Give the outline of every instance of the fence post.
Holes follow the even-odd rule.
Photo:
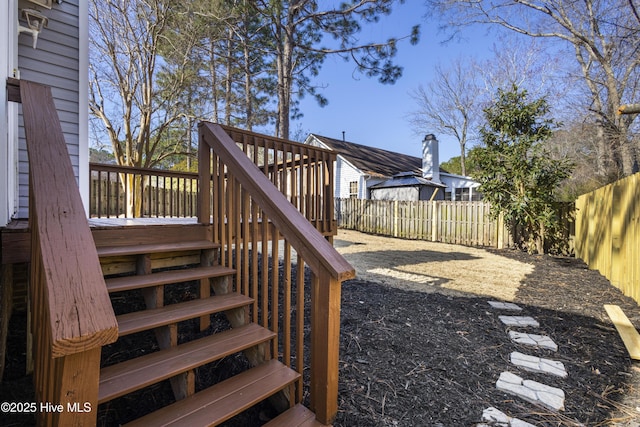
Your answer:
[[[433,204],[431,206],[432,210],[431,221],[431,241],[435,242],[438,241],[438,226],[439,222],[438,217],[438,202],[434,201],[429,203]]]
[[[504,239],[504,216],[502,212],[500,212],[498,216],[497,223],[497,249],[503,249],[505,248]]]
[[[394,237],[398,237],[398,223],[399,219],[398,200],[394,200],[394,222],[393,235]]]

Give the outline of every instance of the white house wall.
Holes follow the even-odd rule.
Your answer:
[[[475,181],[468,177],[458,175],[442,173],[441,172],[440,177],[441,182],[447,186],[446,191],[452,193],[452,198],[455,194],[455,189],[464,188],[471,188],[470,194],[476,193],[478,186],[479,188],[479,183]]]
[[[86,126],[87,117],[86,82],[86,60],[82,59],[86,52],[86,40],[80,41],[81,23],[83,27],[87,25],[86,5],[80,5],[81,0],[65,0],[60,4],[54,4],[51,10],[44,9],[40,12],[48,17],[48,26],[42,30],[38,38],[37,48],[33,50],[31,35],[23,33],[19,36],[18,57],[18,65],[21,79],[41,83],[52,87],[52,92],[76,177],[83,191],[88,185],[87,179],[80,180],[80,176],[88,176],[87,154],[88,146]],[[21,125],[19,136],[19,207],[17,217],[22,218],[28,217],[28,161],[24,132]],[[20,7],[32,7],[35,5],[20,1]]]
[[[334,196],[338,198],[350,198],[350,182],[358,182],[358,198],[363,198],[362,194],[365,190],[365,181],[360,171],[349,163],[344,160],[341,156],[338,156],[336,161],[335,172],[335,177],[336,187]]]

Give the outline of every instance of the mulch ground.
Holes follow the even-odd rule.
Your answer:
[[[344,284],[343,293],[339,414],[335,426],[471,426],[481,421],[482,410],[492,406],[510,415],[540,426],[595,426],[640,421],[634,398],[638,390],[636,366],[631,362],[625,348],[603,309],[603,304],[618,304],[636,325],[640,324],[638,305],[615,289],[597,272],[588,270],[580,259],[533,256],[518,251],[499,251],[498,254],[536,265],[534,271],[526,277],[514,301],[523,308],[521,315],[533,316],[542,326],[534,332],[550,336],[559,346],[558,352],[535,350],[512,343],[507,336],[509,328],[498,320],[499,313],[487,304],[488,298],[447,296],[435,293],[428,294],[399,290],[375,284],[352,281]],[[498,391],[494,385],[502,371],[511,371],[525,378],[563,389],[566,394],[565,411],[554,413]],[[508,360],[512,350],[563,362],[569,374],[565,380],[546,375],[519,372]]]
[[[482,411],[490,406],[538,426],[570,426],[633,425],[640,420],[638,365],[632,363],[619,337],[603,309],[603,304],[619,304],[636,327],[640,326],[640,309],[634,301],[624,296],[597,272],[588,270],[580,260],[547,256],[534,256],[515,251],[495,251],[501,255],[535,265],[533,272],[525,278],[514,301],[523,308],[522,315],[534,316],[542,326],[534,332],[548,335],[559,345],[558,352],[534,350],[511,343],[507,334],[509,328],[499,321],[497,312],[486,303],[489,298],[467,297],[407,291],[368,282],[354,280],[343,283],[340,370],[339,412],[334,425],[342,427],[379,426],[472,426],[481,421]],[[0,402],[33,401],[31,378],[24,376],[24,334],[25,316],[18,313],[12,318],[7,366],[0,391]],[[554,413],[498,391],[494,385],[500,373],[508,370],[526,378],[564,389],[566,393],[565,411]],[[136,417],[138,412],[163,404],[172,395],[167,383],[143,390],[138,396],[100,407],[100,425],[114,425]],[[518,371],[508,360],[512,350],[562,361],[570,375],[564,379]],[[25,415],[0,414],[0,426],[29,425],[34,419]],[[215,369],[222,378],[244,363],[237,358],[221,361]],[[263,406],[247,418],[233,420],[228,425],[259,425],[259,415],[268,411]],[[129,345],[103,353],[103,358],[114,362]],[[211,327],[220,327],[222,320]]]

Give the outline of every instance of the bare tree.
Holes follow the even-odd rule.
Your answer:
[[[491,49],[492,55],[489,59],[473,62],[474,66],[473,74],[479,76],[483,89],[483,93],[489,97],[483,100],[483,104],[488,105],[495,101],[494,97],[498,90],[515,86],[527,90],[528,96],[535,99],[544,98],[551,104],[564,104],[563,99],[566,95],[566,88],[561,78],[558,58],[563,52],[552,53],[548,51],[538,39],[527,38],[513,33],[502,33]]]
[[[92,0],[90,10],[90,71],[89,106],[91,114],[101,122],[111,144],[118,165],[141,167],[149,167],[176,151],[175,147],[166,146],[164,138],[172,125],[180,116],[171,98],[158,96],[155,87],[160,43],[170,10],[169,2],[165,0]],[[129,215],[140,215],[140,206],[134,206],[134,199],[140,201],[141,197],[133,197],[134,191],[141,191],[142,182],[135,182],[132,177],[125,185],[129,187],[127,206]]]
[[[601,161],[596,165],[597,173],[606,175],[611,164],[625,174],[631,173],[634,169],[640,150],[629,132],[633,116],[622,116],[615,114],[618,106],[638,96],[640,57],[638,41],[640,25],[633,2],[628,0],[584,0],[579,2],[566,0],[426,0],[434,12],[449,17],[447,24],[452,28],[479,23],[497,25],[527,36],[565,42],[573,51],[573,55],[581,71],[583,84],[588,88],[590,97],[587,107],[599,125],[601,151],[607,151],[609,162]]]
[[[425,87],[421,85],[409,94],[417,104],[417,109],[409,115],[409,121],[416,133],[429,133],[433,132],[453,136],[458,142],[460,146],[460,163],[462,174],[466,176],[466,146],[468,142],[477,136],[476,129],[480,115],[481,88],[477,85],[470,62],[466,63],[459,59],[454,62],[450,68],[444,68],[440,65],[435,66],[433,80]]]

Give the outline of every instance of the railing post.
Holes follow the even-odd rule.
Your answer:
[[[211,224],[211,211],[210,207],[211,201],[211,165],[210,149],[208,144],[204,140],[201,129],[199,129],[198,165],[199,181],[198,204],[198,222],[202,224]]]
[[[82,426],[95,424],[98,407],[98,393],[101,347],[96,347],[84,352],[68,355],[54,360],[54,370],[60,379],[59,388],[53,402],[62,406],[54,425],[65,426]],[[38,402],[43,405],[48,402]]]
[[[337,413],[338,403],[338,381],[340,333],[340,311],[341,283],[332,277],[324,268],[318,277],[314,276],[312,282],[312,314],[311,326],[312,330],[311,379],[311,408],[315,411],[317,420],[322,423],[328,425],[332,423]]]

